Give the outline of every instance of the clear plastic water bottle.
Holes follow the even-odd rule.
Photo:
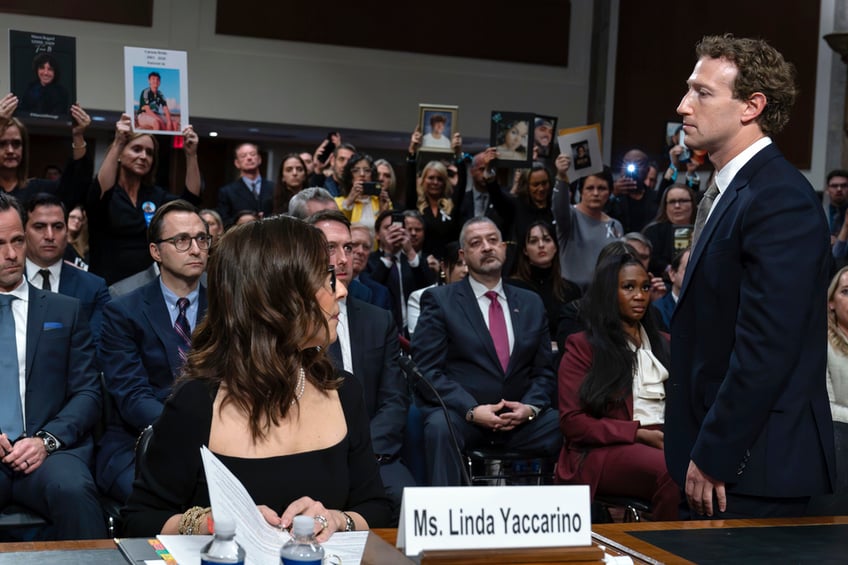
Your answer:
[[[215,565],[219,564],[236,565],[244,565],[245,561],[245,550],[234,540],[235,532],[235,523],[230,517],[221,517],[215,519],[214,530],[215,530],[213,538],[201,551],[200,558],[201,565]]]
[[[324,549],[318,543],[313,532],[314,528],[314,521],[312,517],[300,515],[294,518],[292,528],[292,538],[280,549],[281,565],[321,565],[324,557]]]

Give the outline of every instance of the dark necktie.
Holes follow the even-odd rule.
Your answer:
[[[260,198],[261,190],[261,180],[256,180],[253,186],[253,191],[256,198],[258,199]]]
[[[399,331],[403,334],[403,302],[404,298],[401,287],[400,265],[395,255],[389,255],[388,257],[391,262],[391,266],[389,269],[389,277],[388,275],[390,293],[394,299],[393,302],[393,309]]]
[[[494,291],[486,291],[485,296],[490,299],[489,313],[489,329],[498,358],[504,371],[507,371],[510,356],[508,334],[503,310],[499,302],[497,293]]]
[[[184,297],[178,299],[177,304],[179,309],[179,313],[174,326],[175,330],[180,337],[182,341],[178,348],[180,357],[184,362],[191,347],[191,330],[186,313],[191,301]]]
[[[52,291],[50,280],[50,271],[47,269],[41,269],[37,272],[43,277],[42,290]]]
[[[719,192],[714,179],[713,181],[709,186],[698,206],[691,247],[694,248],[694,247],[707,219],[708,215]]]
[[[0,295],[0,432],[5,433],[10,441],[14,441],[23,435],[23,419],[20,395],[19,368],[14,316],[11,307],[11,303],[16,297],[9,295]]]

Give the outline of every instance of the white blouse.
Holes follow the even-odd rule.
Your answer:
[[[631,342],[630,346],[636,353],[636,363],[632,387],[633,405],[633,421],[639,421],[642,426],[664,424],[665,396],[664,381],[668,380],[668,371],[657,358],[652,354],[650,342],[644,328],[640,326],[642,346],[637,349]]]

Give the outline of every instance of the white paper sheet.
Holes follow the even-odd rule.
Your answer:
[[[236,541],[246,550],[246,565],[279,565],[279,550],[290,538],[288,532],[282,531],[267,523],[243,485],[209,449],[203,446],[201,451],[208,487],[213,517],[227,515],[234,520],[236,527]],[[339,555],[344,565],[358,565],[361,561],[368,535],[367,531],[354,532],[337,532],[323,545],[326,555]],[[157,536],[180,565],[200,565],[199,553],[203,546],[210,540],[211,536],[161,536]]]

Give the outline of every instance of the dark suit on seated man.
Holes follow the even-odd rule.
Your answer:
[[[258,147],[250,143],[244,143],[236,148],[234,165],[240,172],[240,178],[220,188],[218,194],[218,210],[226,228],[234,223],[236,214],[242,211],[249,211],[266,216],[270,216],[273,210],[273,202],[274,182],[262,179],[260,172],[262,160]]]
[[[542,451],[555,456],[562,445],[557,413],[551,406],[556,384],[547,319],[541,299],[533,292],[503,284],[501,270],[505,256],[505,245],[495,224],[488,218],[476,217],[466,223],[461,234],[461,254],[468,266],[469,276],[460,282],[426,290],[421,301],[421,313],[412,341],[412,356],[423,374],[440,393],[448,409],[461,448],[496,445],[510,449]],[[433,486],[459,485],[461,481],[461,462],[451,443],[445,417],[435,401],[424,395],[423,411],[430,481]]]
[[[408,390],[398,362],[400,347],[397,331],[392,314],[388,311],[348,295],[339,304],[338,340],[330,346],[330,354],[337,368],[351,373],[361,382],[365,396],[365,404],[369,415],[373,450],[380,465],[381,477],[387,493],[392,498],[394,509],[393,521],[397,521],[404,487],[416,485],[413,476],[400,458],[410,401]],[[338,210],[317,212],[307,220],[324,233],[330,250],[330,264],[335,268],[336,278],[344,284],[350,284],[351,269],[352,249],[349,221]]]
[[[75,267],[63,260],[68,241],[67,236],[67,215],[62,201],[56,196],[43,193],[34,196],[27,205],[27,219],[25,227],[27,248],[26,273],[28,279],[36,287],[76,298],[80,301],[81,312],[88,322],[95,344],[99,342],[103,308],[111,299],[104,279]]]
[[[139,433],[159,416],[190,346],[190,334],[206,311],[206,292],[199,282],[207,262],[209,238],[205,225],[193,206],[183,201],[174,201],[161,207],[151,221],[149,232],[151,254],[160,267],[160,277],[140,288],[114,300],[107,306],[104,317],[103,334],[98,356],[109,393],[116,405],[114,421],[110,421],[98,447],[96,475],[99,488],[120,501],[126,500],[130,493],[134,476],[134,446]],[[183,297],[189,301],[184,307],[185,327],[181,321]]]
[[[717,36],[704,38],[698,48],[699,59],[688,81],[690,87],[677,109],[683,120],[687,147],[706,150],[718,173],[699,206],[691,253],[671,326],[672,364],[666,390],[665,454],[669,473],[685,493],[692,517],[736,518],[804,515],[809,496],[830,492],[835,479],[834,433],[826,388],[827,341],[826,296],[831,262],[828,228],[821,206],[809,182],[781,154],[768,136],[779,132],[788,119],[795,93],[792,69],[778,52],[761,40]]]
[[[81,313],[78,299],[36,289],[23,278],[26,248],[22,208],[18,202],[0,191],[0,392],[0,508],[16,503],[42,514],[53,524],[57,539],[90,539],[106,537],[105,523],[90,470],[93,448],[90,432],[100,416],[101,398],[94,361],[94,346],[87,321]]]

